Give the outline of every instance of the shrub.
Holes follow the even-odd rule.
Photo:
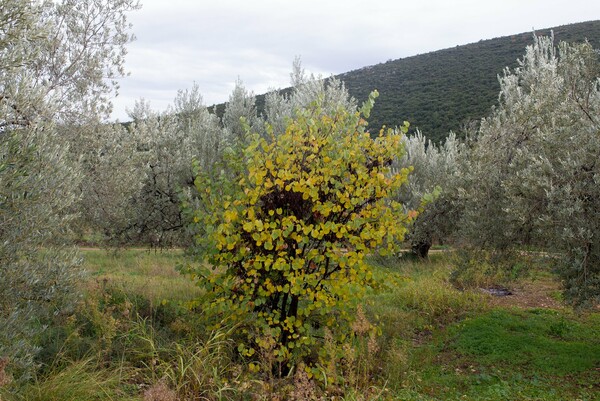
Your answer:
[[[375,285],[372,273],[363,257],[376,250],[392,251],[403,237],[410,219],[402,210],[402,205],[387,197],[407,180],[408,168],[391,175],[390,161],[402,151],[401,133],[383,132],[374,140],[368,132],[361,114],[367,117],[376,97],[375,92],[358,113],[339,108],[332,114],[324,113],[319,100],[297,112],[294,119],[288,121],[285,132],[272,133],[271,143],[256,135],[247,149],[235,175],[212,178],[200,174],[195,185],[205,208],[194,210],[194,230],[198,233],[194,250],[202,259],[206,258],[212,266],[190,269],[200,284],[206,287],[210,307],[235,322],[250,322],[247,334],[250,341],[238,347],[245,356],[253,356],[264,344],[265,338],[275,339],[274,356],[284,367],[300,359],[307,359],[317,343],[316,328],[321,325],[334,326],[351,320],[339,307],[361,295],[365,286]]]

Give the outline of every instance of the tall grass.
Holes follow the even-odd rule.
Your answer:
[[[153,326],[144,319],[138,319],[127,333],[129,349],[128,354],[123,357],[131,361],[135,361],[140,368],[138,379],[150,385],[165,386],[176,394],[178,399],[191,401],[200,400],[233,400],[238,392],[237,388],[232,384],[239,380],[242,369],[233,363],[233,352],[236,348],[230,339],[230,332],[224,329],[210,332],[205,340],[195,339],[176,341],[167,341],[158,334]]]
[[[371,262],[377,274],[382,275],[388,283],[383,290],[370,296],[368,300],[369,314],[377,322],[382,334],[379,341],[381,350],[378,356],[380,368],[378,376],[380,381],[385,383],[390,390],[397,392],[415,379],[415,350],[423,343],[430,341],[432,334],[455,322],[479,313],[486,308],[486,297],[478,292],[458,290],[450,284],[448,279],[452,269],[452,256],[445,253],[431,255],[428,260],[420,260],[401,258],[373,258]],[[393,281],[386,278],[394,277]]]
[[[442,326],[484,309],[486,304],[486,297],[475,291],[459,290],[449,283],[448,279],[452,269],[450,257],[444,254],[432,256],[429,261],[399,260],[379,260],[374,262],[377,269],[386,276],[392,274],[400,275],[403,279],[393,281],[394,285],[388,285],[386,290],[372,296],[370,300],[373,307],[373,313],[381,317],[383,325],[391,324],[396,327],[388,334],[393,337],[399,333],[408,335],[416,330],[431,329]]]
[[[117,401],[138,400],[136,389],[126,385],[131,373],[121,367],[104,368],[93,359],[89,358],[58,365],[53,369],[49,370],[45,375],[32,382],[27,383],[16,391],[10,387],[0,388],[0,399],[8,401],[57,401],[61,400],[94,401]]]

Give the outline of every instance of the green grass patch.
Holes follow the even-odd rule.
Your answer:
[[[579,316],[565,309],[491,309],[487,304],[488,296],[476,291],[459,291],[448,282],[454,265],[451,254],[432,254],[428,261],[374,258],[371,262],[377,275],[394,277],[382,291],[372,294],[368,298],[370,314],[378,317],[379,326],[382,330],[381,345],[381,380],[386,382],[389,397],[384,399],[425,400],[600,400],[600,389],[597,370],[600,366],[600,314],[595,313]],[[541,271],[539,275],[527,278],[529,285],[545,287],[548,276]]]
[[[415,349],[410,358],[410,364],[413,380],[403,382],[400,393],[409,392],[441,400],[579,400],[600,400],[600,392],[597,369],[600,365],[600,313],[577,316],[569,312],[537,309],[523,310],[494,309],[465,319],[437,332],[431,342]],[[407,400],[428,398],[405,397]]]
[[[534,309],[526,311],[495,310],[481,316],[467,320],[451,328],[453,338],[451,345],[458,353],[476,358],[478,363],[489,365],[500,365],[506,368],[528,369],[532,371],[562,376],[583,372],[600,366],[600,319],[598,315],[590,315],[585,322],[553,310]]]

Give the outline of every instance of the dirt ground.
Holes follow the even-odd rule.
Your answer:
[[[564,303],[560,300],[561,286],[558,281],[548,278],[534,280],[516,283],[508,288],[512,294],[504,296],[496,296],[490,295],[488,301],[491,306],[529,308],[539,308],[560,309],[565,307]]]

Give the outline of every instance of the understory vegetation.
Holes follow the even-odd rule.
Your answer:
[[[294,61],[290,91],[267,93],[260,113],[254,96],[238,81],[221,116],[204,106],[198,85],[179,92],[171,108],[157,113],[142,98],[130,112],[130,124],[105,124],[131,36],[126,14],[140,7],[136,0],[61,1],[7,0],[0,13],[0,400],[379,400],[530,400],[599,399],[600,305],[600,54],[588,43],[555,43],[552,35],[535,37],[516,66],[501,73],[499,102],[478,125],[435,144],[420,130],[408,137],[410,123],[384,129],[368,123],[379,92],[374,91],[360,103],[350,96],[343,82],[306,75],[299,60]]]
[[[73,315],[41,339],[44,351],[36,358],[44,367],[35,381],[25,384],[18,393],[10,393],[10,386],[4,386],[0,393],[3,400],[111,399],[128,400],[263,400],[286,399],[299,400],[322,399],[359,400],[533,400],[598,399],[597,365],[600,357],[600,312],[575,314],[558,299],[554,308],[545,307],[545,297],[557,297],[559,286],[555,276],[549,273],[544,258],[538,259],[528,277],[512,283],[513,295],[500,299],[478,290],[459,291],[448,281],[456,257],[451,251],[435,252],[428,261],[390,258],[368,258],[376,277],[385,277],[389,284],[368,294],[356,304],[350,337],[343,345],[325,338],[324,346],[333,357],[320,367],[321,380],[311,380],[298,364],[286,376],[280,377],[272,369],[277,366],[276,356],[264,348],[255,359],[240,355],[236,345],[245,338],[236,325],[211,329],[210,317],[189,302],[204,290],[189,286],[189,280],[177,272],[175,266],[186,259],[181,251],[124,250],[120,251],[91,250],[83,252],[90,275],[81,285],[86,294]],[[519,299],[529,297],[530,307],[519,307]],[[537,287],[544,288],[544,293],[531,297]],[[518,289],[527,282],[530,293]]]

